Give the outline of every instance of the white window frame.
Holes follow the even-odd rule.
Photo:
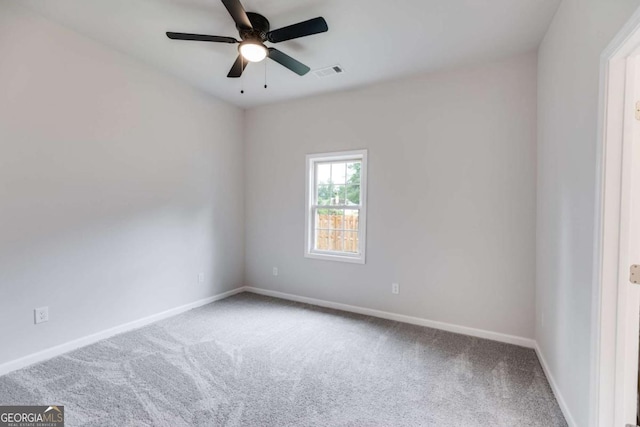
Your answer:
[[[305,229],[305,257],[315,259],[337,261],[350,263],[365,264],[366,258],[367,177],[367,149],[358,150],[312,154],[306,156],[306,188]],[[360,179],[360,205],[319,206],[314,204],[315,192],[315,167],[316,163],[349,161],[356,160],[361,162]],[[315,217],[314,213],[317,208],[354,209],[359,211],[358,226],[358,233],[359,253],[325,251],[314,250],[315,235]]]

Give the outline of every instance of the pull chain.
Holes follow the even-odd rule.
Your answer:
[[[241,86],[241,90],[240,93],[244,95],[244,58],[241,54],[240,56],[241,62],[241,73],[242,73],[240,77]]]
[[[265,64],[264,69],[265,72],[264,77],[264,88],[267,89],[267,62],[265,59],[264,64]]]

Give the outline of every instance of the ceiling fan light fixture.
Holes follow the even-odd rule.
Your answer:
[[[247,41],[240,43],[239,50],[241,54],[247,61],[254,62],[259,62],[265,59],[267,55],[268,51],[266,47],[261,43],[257,41]]]

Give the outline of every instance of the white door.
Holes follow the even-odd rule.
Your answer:
[[[620,227],[620,253],[619,276],[617,348],[616,379],[616,426],[636,425],[638,413],[638,372],[640,335],[640,284],[632,284],[630,268],[634,264],[640,264],[640,56],[632,56],[627,59],[627,70],[625,90],[624,133],[623,146],[622,189]]]

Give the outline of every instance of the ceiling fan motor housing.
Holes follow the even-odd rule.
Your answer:
[[[270,29],[270,24],[267,18],[260,14],[251,12],[246,12],[247,15],[253,27],[252,29],[244,28],[237,24],[236,27],[242,40],[257,40],[262,42],[267,40],[267,34]]]

